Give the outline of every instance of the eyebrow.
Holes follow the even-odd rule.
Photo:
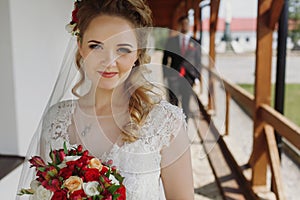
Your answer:
[[[99,44],[103,44],[103,42],[100,42],[95,40],[92,40],[88,41],[88,43],[92,43],[91,42]]]
[[[126,43],[120,43],[122,44],[117,44],[117,46],[127,46],[133,48],[133,45]],[[92,43],[91,42],[104,45],[104,43],[99,41],[94,40],[90,40],[89,42],[88,40],[88,43]]]
[[[118,46],[128,46],[132,48],[134,47],[130,44],[126,43],[122,43],[117,45]]]

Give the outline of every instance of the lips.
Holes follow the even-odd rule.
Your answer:
[[[117,75],[119,73],[115,72],[111,72],[99,71],[98,72],[102,77],[107,78],[111,78]]]

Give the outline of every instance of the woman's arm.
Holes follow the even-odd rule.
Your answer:
[[[184,118],[175,122],[174,127],[177,125],[176,129],[172,131],[170,142],[166,147],[162,149],[161,153],[162,157],[161,166],[161,176],[163,183],[167,200],[189,200],[194,199],[193,175],[192,170],[191,158],[190,147],[190,142],[187,131],[185,122]]]
[[[193,178],[191,161],[190,148],[188,148],[183,154],[183,155],[176,160],[176,161],[162,169],[161,174],[162,179],[165,191],[166,199],[169,200],[192,200],[194,199],[194,195]]]

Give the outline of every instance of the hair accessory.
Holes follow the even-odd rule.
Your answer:
[[[74,10],[72,12],[72,19],[70,23],[65,26],[67,27],[65,27],[67,31],[73,35],[78,36],[79,36],[79,30],[77,26],[78,22],[77,14],[79,9],[80,4],[82,0],[75,0],[74,5]]]

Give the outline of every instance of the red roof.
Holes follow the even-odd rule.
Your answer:
[[[256,29],[257,18],[233,18],[231,22],[231,28],[230,26],[231,31],[255,31]],[[225,20],[224,18],[220,18],[218,19],[217,30],[220,31],[224,31],[225,29]],[[203,31],[208,31],[209,29],[209,19],[205,19],[204,21],[203,19]]]

